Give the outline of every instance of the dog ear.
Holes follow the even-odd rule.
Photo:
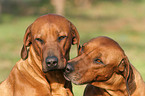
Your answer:
[[[79,34],[75,26],[70,22],[71,30],[72,38],[72,42],[73,46],[74,44],[78,44],[77,45],[78,54],[79,54],[79,50],[80,44],[79,46],[80,42],[80,39]]]
[[[129,74],[130,70],[130,64],[128,59],[126,55],[121,61],[120,64],[119,63],[117,70],[118,68],[117,73],[121,73],[127,81],[128,78],[130,73]]]
[[[122,75],[124,77],[126,84],[127,93],[129,94],[128,96],[130,96],[130,91],[129,88],[128,81],[131,73],[130,72],[132,71],[130,67],[130,63],[126,55],[121,61],[119,65],[118,66],[118,72],[117,73]]]
[[[30,46],[31,42],[31,36],[30,32],[31,34],[30,30],[30,26],[29,26],[26,31],[26,33],[25,33],[23,42],[24,42],[21,52],[21,57],[23,60],[27,59],[28,55],[28,51],[27,47]]]
[[[82,54],[82,47],[83,46],[79,45],[78,52],[78,56]]]

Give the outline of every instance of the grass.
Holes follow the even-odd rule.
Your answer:
[[[145,22],[145,12],[144,14],[145,6],[145,2],[141,3],[128,3],[124,4],[120,3],[101,2],[87,9],[77,8],[70,9],[72,10],[68,12],[67,13],[65,17],[69,19],[77,28],[80,34],[81,40],[81,44],[85,43],[86,42],[92,38],[99,36],[108,36],[112,38],[118,42],[124,50],[130,61],[136,68],[141,74],[144,80],[145,80],[145,70],[144,72],[145,64],[144,60],[145,54],[145,26],[144,28]],[[20,58],[20,53],[23,42],[23,38],[26,28],[37,18],[35,17],[22,17],[16,18],[7,16],[4,18],[4,22],[0,24],[0,46],[1,44],[0,51],[0,82],[7,78],[8,74],[9,75],[10,71],[15,64]],[[82,96],[84,88],[84,86],[83,85],[79,86],[73,85],[74,92],[75,96]],[[76,46],[73,46],[71,50],[71,58],[75,57],[76,55]],[[7,21],[7,18],[11,18],[9,19]]]

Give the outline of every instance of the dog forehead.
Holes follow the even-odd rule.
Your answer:
[[[88,48],[90,49],[101,48],[109,50],[109,49],[112,50],[110,49],[117,50],[122,50],[123,51],[119,44],[115,41],[112,39],[108,37],[103,36],[99,36],[101,37],[94,38],[90,40],[90,41],[85,44],[84,45]]]
[[[63,17],[55,15],[44,15],[46,16],[42,16],[37,19],[33,22],[31,26],[31,30],[32,34],[39,34],[44,35],[49,34],[49,35],[53,34],[53,36],[58,35],[56,34],[65,35],[69,34],[70,30],[70,24],[68,20]]]
[[[98,42],[94,42],[90,41],[88,42],[83,44],[82,49],[83,47],[83,51],[89,53],[100,48],[100,45],[99,47]]]
[[[102,58],[103,57],[105,56],[106,60],[107,58],[109,59],[110,57],[110,61],[113,57],[115,59],[123,57],[125,53],[124,52],[122,48],[120,47],[118,43],[111,39],[107,37],[98,37],[93,39],[92,39],[88,42],[83,45],[84,52],[88,54],[89,52],[90,56],[92,54],[94,56],[99,56],[97,55],[102,54]]]
[[[45,15],[38,18],[34,21],[33,25],[37,26],[37,27],[41,26],[40,27],[46,24],[53,24],[61,28],[68,28],[70,25],[69,21],[65,18],[63,17],[58,15],[48,14],[49,15]]]

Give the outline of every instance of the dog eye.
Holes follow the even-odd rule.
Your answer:
[[[58,37],[58,40],[60,41],[67,37],[68,36],[62,36]]]
[[[34,40],[41,42],[39,43],[44,43],[44,41],[42,39],[38,38],[37,38]]]
[[[103,64],[103,62],[99,59],[98,58],[94,60],[94,63]]]

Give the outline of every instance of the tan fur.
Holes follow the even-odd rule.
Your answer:
[[[67,81],[63,76],[63,72],[62,70],[66,65],[66,61],[69,60],[69,54],[70,48],[72,44],[76,44],[79,45],[79,36],[77,31],[74,25],[69,21],[63,17],[58,15],[53,14],[49,14],[40,17],[33,22],[27,29],[24,38],[24,44],[22,49],[21,54],[22,59],[19,60],[13,68],[9,75],[7,79],[0,84],[0,96],[73,96],[71,82]],[[53,56],[54,55],[58,58],[59,62],[58,63],[57,68],[54,69],[50,71],[49,70],[45,63],[45,59],[49,56]],[[57,40],[62,36],[66,36],[67,37],[62,39],[64,40]],[[39,38],[43,40],[43,42],[40,41]],[[45,73],[42,71],[46,71]]]
[[[70,79],[73,83],[78,84],[88,84],[85,89],[84,94],[84,96],[145,96],[145,85],[143,80],[140,74],[139,73],[133,66],[129,61],[123,50],[119,45],[118,43],[111,39],[107,37],[97,37],[84,44],[83,45],[80,49],[79,54],[79,56],[69,61],[66,68],[65,75],[66,79]]]

